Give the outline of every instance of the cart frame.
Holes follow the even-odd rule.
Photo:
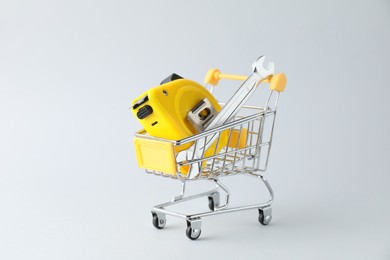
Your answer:
[[[209,138],[214,135],[218,135],[215,142],[219,143],[224,132],[228,132],[228,139],[223,149],[217,153],[217,147],[211,156],[203,156],[199,159],[191,158],[184,161],[176,161],[177,151],[173,149],[175,169],[175,174],[154,169],[146,169],[147,173],[178,179],[181,183],[181,191],[179,195],[173,197],[171,201],[157,205],[152,208],[153,225],[158,229],[162,229],[166,223],[166,215],[182,218],[187,221],[186,236],[192,240],[199,238],[201,231],[202,218],[219,214],[254,209],[258,209],[259,213],[258,219],[261,224],[268,225],[272,219],[272,205],[274,198],[274,193],[272,187],[262,173],[266,171],[272,142],[276,115],[280,92],[284,90],[284,85],[281,90],[272,86],[264,107],[252,106],[243,106],[240,111],[246,110],[246,115],[240,114],[236,115],[232,121],[226,124],[180,140],[170,140],[148,136],[145,131],[141,131],[136,134],[136,138],[171,144],[173,148],[192,143],[196,144],[198,140]],[[222,176],[244,175],[256,178],[264,184],[269,194],[269,199],[264,202],[248,205],[229,207],[231,191],[218,179]],[[168,210],[167,207],[195,199],[207,196],[209,203],[209,211],[189,214]],[[186,184],[190,181],[206,180],[215,183],[215,188],[208,191],[186,196]],[[181,170],[183,166],[199,167],[200,171],[196,177],[191,178]],[[221,190],[225,195],[225,199],[221,204]],[[211,86],[210,93],[213,90]]]

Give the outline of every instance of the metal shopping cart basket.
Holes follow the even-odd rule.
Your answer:
[[[285,74],[275,74],[270,76],[263,82],[269,82],[269,92],[261,88],[261,93],[268,93],[264,107],[256,106],[242,106],[240,110],[230,122],[220,126],[180,140],[170,140],[148,136],[144,129],[136,133],[134,141],[138,163],[141,168],[145,168],[147,173],[175,179],[181,182],[181,191],[180,195],[173,197],[172,201],[158,205],[152,208],[153,225],[158,229],[162,229],[166,223],[166,214],[185,219],[187,223],[186,236],[194,241],[201,235],[201,221],[203,217],[244,210],[258,209],[259,213],[258,221],[265,226],[270,223],[272,216],[273,191],[269,183],[261,173],[266,171],[271,147],[276,113],[280,93],[284,90],[286,82]],[[234,207],[229,207],[230,191],[218,178],[237,174],[251,176],[263,182],[269,193],[268,201],[252,205],[245,205]],[[177,158],[176,147],[191,143],[195,144],[201,140],[217,135],[216,142],[218,142],[223,134],[228,135],[226,146],[218,152],[216,148],[213,153],[198,158],[183,160]],[[208,197],[209,211],[192,214],[182,213],[166,209],[170,206],[201,197]],[[211,190],[193,195],[186,195],[186,182],[204,180],[213,182],[216,187]],[[206,83],[217,83],[220,78],[245,80],[245,76],[222,74],[217,70],[210,70],[206,79]],[[198,167],[201,166],[201,171],[194,177],[182,170],[186,167]],[[225,194],[223,202],[220,201],[221,191]]]

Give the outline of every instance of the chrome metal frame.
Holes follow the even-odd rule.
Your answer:
[[[149,173],[172,178],[179,180],[182,186],[181,193],[177,196],[173,197],[171,201],[157,205],[152,208],[152,212],[155,226],[160,229],[165,226],[166,220],[165,216],[168,215],[185,219],[187,222],[187,236],[191,239],[198,239],[201,229],[201,218],[214,215],[244,210],[255,209],[259,210],[259,221],[265,225],[269,224],[272,218],[272,203],[274,199],[274,194],[271,186],[267,180],[261,173],[267,171],[269,155],[273,137],[273,133],[277,108],[279,97],[279,92],[271,91],[264,107],[250,106],[243,106],[240,112],[246,109],[248,115],[239,115],[235,117],[233,121],[223,125],[189,137],[184,139],[175,141],[152,137],[142,133],[137,134],[138,137],[170,142],[177,146],[192,143],[196,144],[198,140],[209,137],[218,133],[217,144],[220,140],[223,131],[229,131],[229,137],[227,143],[229,145],[233,131],[238,132],[238,139],[236,147],[231,147],[227,146],[217,153],[217,146],[214,153],[210,156],[184,161],[177,161],[177,171],[176,175],[150,170],[145,171]],[[264,202],[251,205],[246,205],[234,207],[229,207],[230,195],[230,191],[219,179],[219,177],[238,175],[239,174],[253,177],[262,181],[269,193],[269,199]],[[210,211],[201,212],[194,214],[186,214],[166,209],[173,205],[202,197],[208,197],[212,202]],[[215,185],[215,188],[207,191],[192,195],[186,195],[186,183],[192,181],[198,180],[212,181]],[[191,178],[180,171],[180,167],[187,165],[190,167],[201,167],[201,171],[195,178]],[[247,133],[245,146],[240,148],[238,144],[241,138],[243,131]],[[221,190],[225,195],[223,204],[220,203],[220,194]],[[266,127],[266,123],[270,123],[270,126]]]

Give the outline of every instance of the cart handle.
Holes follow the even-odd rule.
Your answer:
[[[213,68],[208,71],[205,77],[204,82],[207,84],[211,84],[212,86],[216,86],[219,82],[220,79],[239,80],[243,81],[247,79],[247,76],[231,74],[225,74],[221,73],[221,71],[215,68]],[[263,82],[267,82],[270,83],[270,89],[275,91],[282,92],[286,89],[285,88],[287,81],[285,74],[281,73],[278,74],[270,75],[270,77],[263,80]]]

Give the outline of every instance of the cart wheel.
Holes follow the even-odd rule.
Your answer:
[[[219,207],[219,194],[218,192],[214,192],[216,193],[212,193],[209,197],[208,195],[208,206],[211,211],[215,211],[216,208]]]
[[[200,237],[201,233],[201,229],[197,229],[193,228],[190,222],[188,221],[187,220],[187,225],[186,234],[189,239],[194,240],[198,239]]]
[[[263,225],[267,225],[271,222],[272,218],[272,213],[271,208],[270,208],[263,210],[264,209],[259,209],[259,215],[258,219],[261,224]]]
[[[153,220],[152,218],[152,223],[154,227],[158,229],[162,229],[165,225],[166,224],[166,220],[165,215],[159,214],[158,216],[157,213],[153,212],[152,211]]]

